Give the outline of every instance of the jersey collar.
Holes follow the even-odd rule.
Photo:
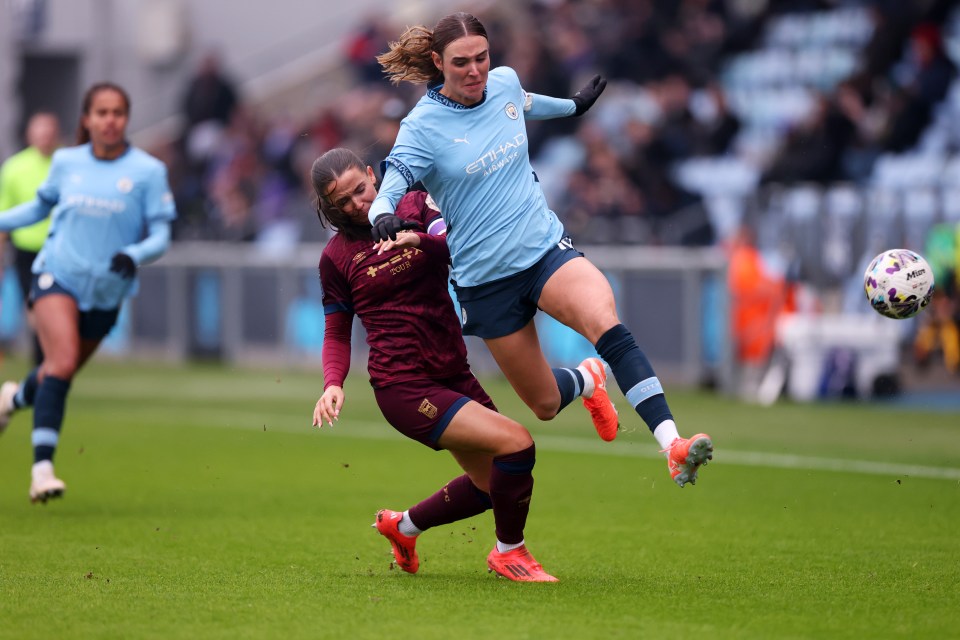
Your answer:
[[[440,93],[440,89],[442,89],[443,83],[428,86],[427,97],[445,106],[459,110],[463,110],[472,109],[484,104],[487,96],[487,87],[485,86],[481,100],[470,106],[464,105]]]

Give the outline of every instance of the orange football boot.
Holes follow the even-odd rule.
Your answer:
[[[668,453],[668,467],[672,478],[681,488],[687,483],[696,484],[698,470],[713,458],[713,444],[709,435],[700,433],[688,439],[676,438],[664,452]]]
[[[590,414],[596,430],[601,439],[609,442],[616,438],[619,427],[619,421],[618,412],[609,397],[606,390],[606,373],[604,363],[598,358],[589,358],[581,362],[580,366],[585,368],[593,378],[594,390],[590,398],[582,398],[583,403]]]
[[[488,571],[496,573],[501,576],[514,581],[535,582],[558,582],[557,578],[545,572],[542,567],[532,556],[524,545],[512,550],[500,553],[495,546],[487,558]]]
[[[401,533],[398,527],[403,513],[384,509],[377,512],[375,522],[372,526],[376,527],[377,531],[389,540],[391,544],[396,564],[404,571],[410,573],[417,573],[419,566],[419,560],[415,549],[416,541],[416,536],[407,536]]]

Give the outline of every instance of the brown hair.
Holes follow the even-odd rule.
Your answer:
[[[317,196],[317,212],[321,225],[326,229],[328,225],[349,239],[354,240],[370,239],[370,225],[358,224],[355,220],[335,206],[329,199],[331,184],[337,182],[342,175],[352,167],[365,173],[366,165],[357,154],[347,148],[334,148],[324,153],[314,161],[311,170],[311,180]]]
[[[76,141],[78,145],[85,144],[90,141],[90,135],[87,129],[83,124],[83,117],[89,115],[93,101],[97,94],[104,91],[113,91],[119,94],[124,101],[127,114],[129,115],[130,111],[130,100],[126,91],[116,84],[108,82],[96,83],[88,89],[84,95],[82,102],[81,115],[76,132]]]
[[[389,43],[389,51],[376,57],[385,73],[393,84],[399,84],[402,80],[417,84],[432,84],[443,79],[443,74],[434,64],[431,53],[435,52],[442,57],[444,51],[450,43],[462,37],[476,35],[488,38],[485,28],[475,16],[464,12],[459,12],[443,17],[432,31],[421,25],[407,28],[398,41]]]

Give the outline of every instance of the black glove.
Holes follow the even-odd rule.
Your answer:
[[[417,223],[404,220],[393,214],[388,214],[384,213],[377,216],[373,223],[372,236],[375,242],[390,240],[396,240],[398,232],[402,230],[412,230],[418,227]]]
[[[596,101],[605,88],[608,82],[599,75],[595,75],[589,83],[578,91],[571,99],[575,102],[576,108],[575,115],[579,116],[586,112]]]
[[[132,258],[127,253],[118,252],[112,256],[110,270],[118,274],[124,278],[131,278],[136,274],[137,266]]]

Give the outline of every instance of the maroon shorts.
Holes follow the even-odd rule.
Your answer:
[[[497,408],[471,372],[453,377],[442,379],[421,379],[395,384],[374,390],[376,400],[384,417],[397,431],[410,438],[437,450],[442,449],[436,444],[454,416],[468,401],[473,400],[496,412]]]

